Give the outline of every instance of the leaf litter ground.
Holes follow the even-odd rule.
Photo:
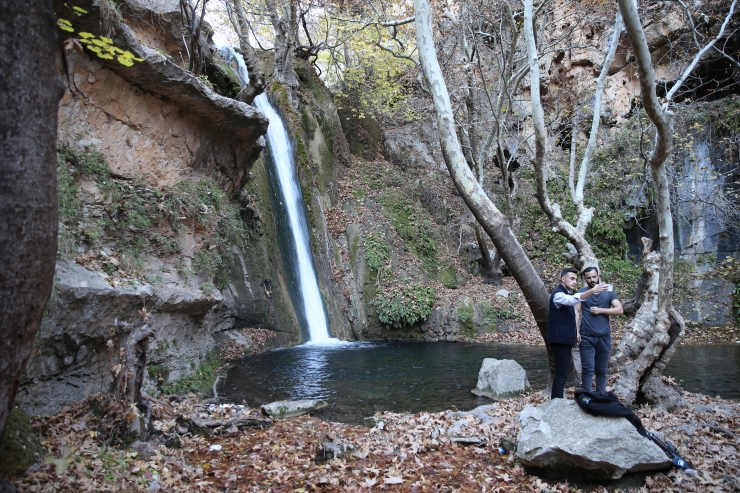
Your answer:
[[[565,491],[630,491],[651,492],[676,491],[740,491],[740,459],[738,437],[740,418],[740,403],[688,393],[684,394],[690,405],[671,414],[643,407],[636,411],[648,429],[663,433],[698,470],[692,475],[676,470],[645,476],[638,487],[620,490],[618,486],[575,484],[528,475],[510,452],[502,456],[497,447],[515,441],[520,428],[518,413],[526,406],[544,403],[544,394],[539,392],[497,404],[486,413],[495,418],[485,423],[470,414],[460,435],[478,438],[480,446],[457,444],[448,432],[461,417],[451,412],[410,414],[376,413],[374,428],[329,422],[305,416],[275,422],[270,426],[242,431],[219,429],[209,436],[187,434],[181,424],[194,414],[205,420],[225,419],[237,412],[259,416],[259,410],[242,407],[203,406],[193,395],[176,405],[157,400],[153,405],[154,425],[167,437],[177,436],[180,449],[157,445],[148,454],[107,446],[100,432],[101,422],[92,412],[89,403],[76,405],[53,417],[33,418],[33,426],[39,431],[49,456],[15,483],[21,491],[36,492],[59,491],[157,491],[332,492],[354,491],[435,492],[485,492],[508,491],[543,492]],[[324,443],[350,446],[352,451],[340,459],[324,455]]]

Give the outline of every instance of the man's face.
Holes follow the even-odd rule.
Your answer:
[[[561,277],[561,283],[568,289],[572,291],[576,287],[577,283],[577,275],[574,273],[567,273],[565,276]]]
[[[600,276],[597,272],[596,270],[591,270],[584,274],[584,278],[589,288],[593,288],[594,286],[600,282]]]

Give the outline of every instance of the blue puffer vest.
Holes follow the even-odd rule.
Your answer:
[[[553,300],[556,293],[561,292],[570,296],[570,292],[560,283],[550,297],[548,319],[548,324],[546,340],[549,342],[575,346],[577,344],[576,335],[576,330],[575,311],[573,306],[564,306],[556,307]]]

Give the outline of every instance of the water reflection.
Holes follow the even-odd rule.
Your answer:
[[[521,345],[395,342],[344,343],[337,345],[306,345],[280,349],[242,359],[230,369],[221,394],[235,402],[245,401],[254,407],[274,401],[319,398],[327,400],[330,406],[316,414],[326,420],[356,423],[378,411],[386,410],[398,412],[435,412],[453,408],[468,410],[490,401],[470,394],[475,385],[483,358],[514,359],[526,369],[532,388],[539,390],[546,386],[548,373],[545,348]],[[665,373],[675,378],[685,390],[740,399],[740,346],[683,347],[678,348]]]

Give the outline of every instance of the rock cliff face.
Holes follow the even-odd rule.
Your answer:
[[[129,17],[108,19],[113,45],[143,59],[130,67],[113,60],[101,59],[71,42],[63,43],[58,66],[67,85],[59,114],[60,172],[60,202],[63,233],[54,290],[18,400],[29,413],[52,413],[91,394],[113,392],[127,366],[124,349],[131,340],[131,325],[142,319],[153,335],[145,341],[148,364],[144,386],[150,392],[194,373],[208,357],[228,342],[252,343],[239,329],[259,327],[274,331],[273,345],[287,345],[301,342],[295,315],[285,285],[285,271],[276,252],[277,237],[268,198],[265,163],[259,159],[268,122],[264,115],[253,107],[220,95],[180,67],[171,55],[183,48],[177,35],[178,2],[142,2],[124,3],[122,10]],[[69,17],[75,32],[99,33],[102,13],[97,3],[81,5],[87,14]],[[244,233],[240,246],[223,241],[224,220],[239,219]],[[217,290],[207,259],[218,262],[228,257],[233,260]],[[321,148],[312,134],[307,144],[312,150]],[[59,4],[56,10],[64,19],[67,7]],[[161,22],[144,22],[148,17]]]

